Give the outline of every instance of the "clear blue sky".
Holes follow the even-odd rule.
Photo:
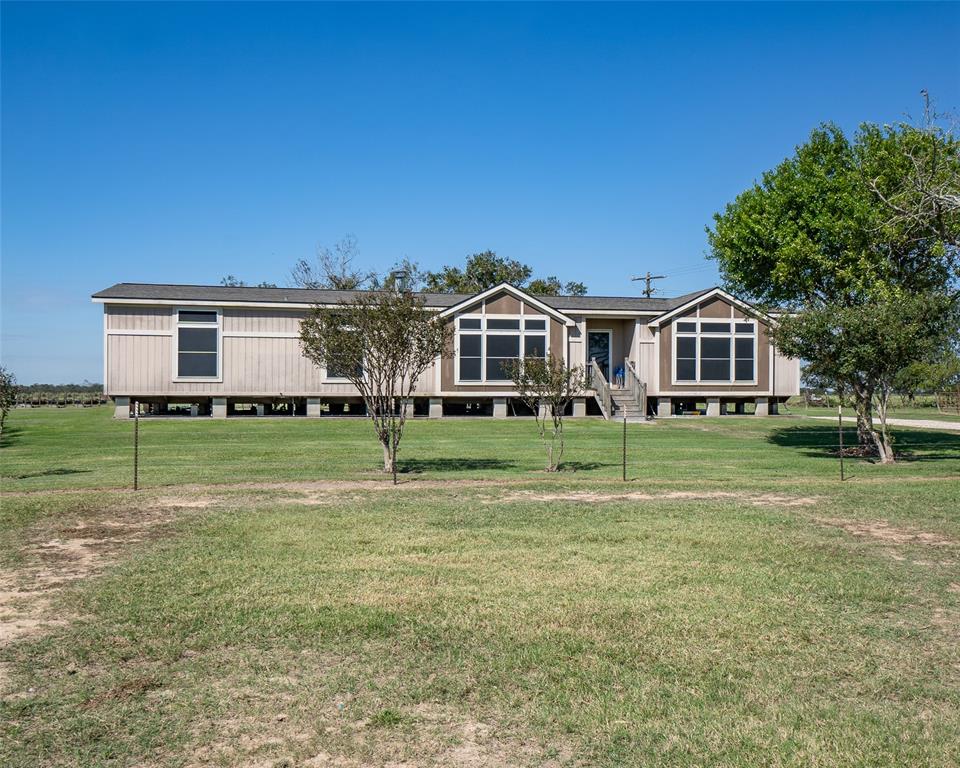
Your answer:
[[[827,119],[851,130],[861,121],[894,121],[920,108],[919,90],[927,87],[943,109],[960,109],[960,4],[551,5],[11,4],[2,4],[2,360],[26,383],[101,380],[101,311],[88,301],[91,293],[119,281],[217,283],[224,274],[284,284],[292,262],[352,232],[368,266],[383,270],[405,255],[432,269],[487,248],[528,263],[539,273],[586,281],[593,294],[637,294],[628,276],[650,269],[671,275],[662,285],[668,296],[715,283],[717,274],[704,257],[709,217]]]

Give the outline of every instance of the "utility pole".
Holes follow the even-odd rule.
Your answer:
[[[632,276],[631,281],[645,281],[645,287],[642,292],[645,298],[651,298],[655,290],[652,286],[652,281],[659,279],[665,279],[666,275],[654,275],[648,270],[645,276],[633,277]]]

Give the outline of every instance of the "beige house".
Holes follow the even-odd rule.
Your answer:
[[[750,411],[765,416],[799,390],[799,361],[778,354],[767,333],[775,319],[716,287],[674,298],[534,296],[506,283],[473,295],[421,294],[427,306],[445,318],[453,332],[452,354],[438,358],[420,379],[409,407],[415,416],[486,415],[501,417],[525,412],[502,369],[506,360],[548,352],[587,369],[588,390],[572,404],[572,416],[666,416],[697,411],[712,415]],[[283,413],[311,416],[364,412],[356,389],[336,371],[316,366],[301,354],[298,325],[313,305],[334,306],[350,299],[352,291],[121,283],[94,294],[93,301],[104,306],[104,378],[106,394],[115,401],[117,417],[127,417],[135,400],[153,414],[176,410],[219,417],[237,414]]]

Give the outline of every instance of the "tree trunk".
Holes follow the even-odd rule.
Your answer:
[[[854,406],[857,418],[857,425],[858,443],[861,450],[872,453],[877,450],[877,437],[873,427],[872,412],[872,391],[857,386],[853,387]]]
[[[882,464],[894,463],[894,456],[892,447],[885,429],[885,420],[882,430],[876,430],[873,419],[873,390],[866,387],[855,387],[854,392],[858,423],[858,436],[861,448],[868,450],[877,456]]]
[[[382,441],[384,464],[384,472],[389,474],[394,472],[395,464],[394,454],[391,449],[389,437],[387,439]]]
[[[887,389],[881,387],[881,392],[878,398],[878,405],[877,409],[880,419],[880,429],[877,433],[877,445],[879,457],[882,464],[890,464],[895,462],[895,456],[892,441],[889,435],[887,427],[887,417],[890,395]]]

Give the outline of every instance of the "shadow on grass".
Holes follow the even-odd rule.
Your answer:
[[[960,435],[930,430],[916,430],[893,428],[894,446],[898,460],[911,461],[925,461],[951,459],[960,459]],[[803,425],[776,429],[766,439],[777,446],[798,449],[806,456],[823,458],[836,459],[838,451],[838,431],[836,427]],[[857,445],[857,432],[855,427],[845,426],[843,432],[844,445],[849,448]]]
[[[17,427],[5,426],[2,433],[2,437],[0,437],[0,447],[5,447],[18,441],[24,429]]]
[[[24,474],[11,476],[17,479],[25,479],[38,477],[55,476],[70,475],[93,472],[88,469],[55,468]]]
[[[590,462],[568,461],[563,461],[559,468],[561,472],[568,471],[586,471],[595,470],[606,467],[615,467],[621,465],[617,463]]]
[[[439,472],[471,471],[497,469],[510,469],[516,466],[515,462],[496,459],[470,458],[438,458],[436,459],[407,459],[399,461],[399,472],[403,474],[415,474],[432,471]]]

